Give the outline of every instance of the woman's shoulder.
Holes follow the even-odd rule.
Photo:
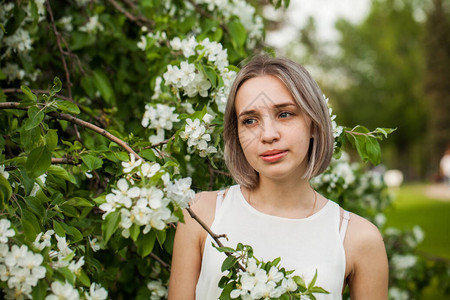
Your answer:
[[[351,212],[344,244],[347,252],[358,261],[361,258],[368,258],[372,256],[377,256],[378,253],[385,252],[385,250],[383,238],[378,228],[368,220]]]

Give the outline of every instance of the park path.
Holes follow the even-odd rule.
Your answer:
[[[442,183],[437,183],[439,184],[431,184],[426,187],[424,191],[425,195],[431,198],[438,200],[446,201],[450,201],[450,186],[446,185]]]

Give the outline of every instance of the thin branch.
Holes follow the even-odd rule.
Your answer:
[[[55,94],[55,97],[64,100],[77,104],[81,111],[85,113],[96,120],[100,126],[106,127],[106,122],[100,117],[96,116],[92,114],[83,107],[78,104],[71,98],[59,94]],[[2,89],[5,94],[13,93],[11,94],[19,93],[23,93],[22,89],[16,88],[8,88],[6,89]],[[32,93],[37,94],[48,94],[51,92],[47,90],[31,90]]]
[[[157,261],[161,264],[161,266],[168,270],[170,274],[171,269],[170,266],[159,257],[152,252],[149,255],[149,256]]]
[[[224,246],[219,239],[222,238],[227,238],[225,234],[223,234],[219,235],[213,232],[192,210],[190,207],[186,208],[186,209],[192,218],[211,236],[219,247],[224,247]],[[245,272],[246,270],[239,262],[238,264],[238,268],[243,271]],[[233,255],[229,252],[224,252],[227,256],[231,256]]]
[[[114,0],[108,0],[109,3],[117,10],[125,15],[128,19],[137,24],[140,26],[153,26],[154,24],[154,22],[140,15],[139,16],[135,16],[122,7]]]
[[[71,157],[66,157],[68,158],[52,158],[51,161],[52,164],[65,164],[76,165],[75,159]]]
[[[65,72],[66,79],[68,91],[68,94],[69,98],[72,98],[72,94],[71,89],[72,84],[70,79],[70,75],[65,58],[63,48],[62,50],[61,41],[61,36],[59,32],[57,30],[53,15],[53,14],[49,0],[46,0],[47,10],[49,14],[52,27],[53,31],[55,35],[57,44],[60,54],[63,65]]]
[[[147,146],[141,149],[144,150],[154,148],[158,148],[156,147],[166,144],[171,140],[174,138],[172,137],[168,139],[158,143],[153,144],[149,146]]]
[[[72,123],[83,127],[91,130],[105,137],[119,145],[129,153],[134,155],[136,159],[143,159],[125,142],[110,133],[104,129],[97,126],[93,124],[77,118],[73,116],[68,114],[60,113],[54,111],[46,114],[54,118],[68,121]],[[27,110],[29,107],[19,107],[20,103],[16,102],[4,102],[0,104],[0,109],[16,109]]]

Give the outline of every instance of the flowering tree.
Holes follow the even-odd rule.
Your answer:
[[[188,204],[195,190],[210,190],[230,185],[232,181],[223,162],[222,119],[228,91],[238,69],[235,65],[252,53],[262,51],[264,33],[263,20],[252,5],[242,0],[227,1],[91,0],[55,1],[3,1],[0,11],[0,79],[2,86],[0,93],[0,203],[2,214],[0,221],[0,286],[5,298],[62,299],[150,298],[163,300],[166,296],[174,234],[177,222],[183,221],[182,209],[187,209],[197,219]],[[329,170],[313,182],[322,193],[382,225],[383,217],[379,213],[390,203],[384,184],[379,177],[341,160],[333,163]],[[275,294],[324,292],[312,282],[307,286],[301,280],[282,268],[282,261],[260,262],[244,244],[235,249],[218,248],[229,255],[222,268],[236,275],[224,291],[234,298],[245,295],[233,287],[246,276],[261,274],[266,288],[270,288],[269,278],[273,278]],[[363,127],[343,128],[334,124],[337,156],[344,142],[352,143],[365,161],[380,162],[378,140],[390,132],[384,128],[370,131]],[[410,253],[421,234],[416,229],[411,246],[402,253]],[[402,232],[390,232],[397,244],[404,239]],[[406,279],[398,279],[393,279],[401,294]],[[398,263],[403,270],[411,268],[411,259],[406,263]],[[287,5],[289,1],[272,1],[274,6]],[[259,270],[267,270],[265,278]]]

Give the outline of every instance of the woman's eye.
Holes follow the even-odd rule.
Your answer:
[[[288,112],[283,112],[279,114],[279,117],[282,118],[286,118],[292,115],[292,113]]]
[[[243,119],[243,124],[246,125],[251,125],[255,123],[257,121],[254,119],[245,119],[244,121]]]

